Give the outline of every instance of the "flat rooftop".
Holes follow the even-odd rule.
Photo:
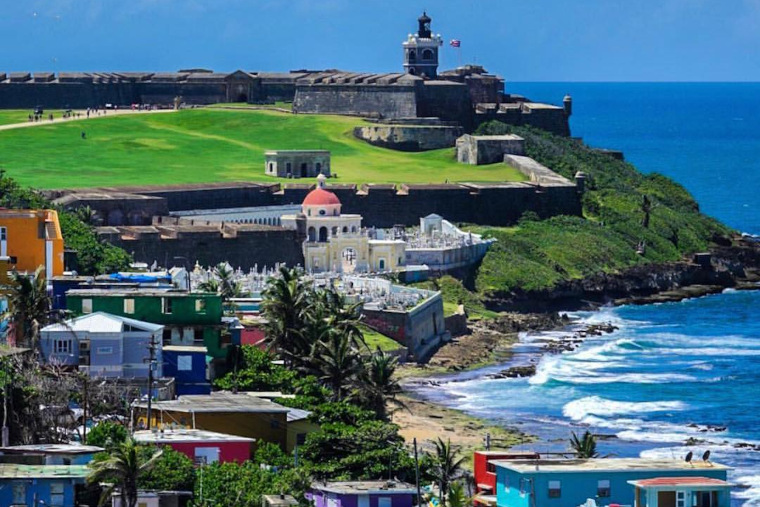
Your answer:
[[[53,479],[72,478],[84,480],[89,474],[91,470],[87,465],[31,465],[9,464],[0,464],[0,480],[15,479]]]
[[[703,477],[668,477],[664,478],[656,478],[633,481],[628,481],[628,483],[637,487],[646,488],[671,488],[687,486],[688,487],[723,488],[731,488],[733,485],[725,481],[718,479]]]
[[[206,442],[210,443],[219,442],[255,442],[256,439],[222,433],[197,429],[176,428],[171,430],[161,431],[142,430],[134,432],[134,438],[136,442],[143,444],[167,444],[185,442]]]
[[[578,459],[556,460],[547,459],[531,460],[493,460],[494,464],[499,467],[503,467],[520,473],[583,472],[601,471],[608,472],[649,471],[682,471],[705,470],[730,470],[731,468],[717,463],[700,461],[693,461],[689,463],[680,459],[613,458],[591,459],[586,460]]]
[[[73,444],[32,444],[30,445],[18,445],[14,446],[0,447],[0,453],[5,454],[62,454],[66,455],[75,454],[80,454],[97,453],[105,450],[104,448],[96,446]]]
[[[374,492],[386,494],[396,493],[401,494],[416,494],[416,487],[407,483],[392,481],[346,481],[344,482],[338,482],[318,483],[312,484],[312,489],[339,494],[365,494]]]
[[[215,392],[208,395],[183,395],[176,400],[152,402],[153,410],[188,413],[288,413],[291,409],[261,398],[244,393]],[[147,408],[147,402],[139,402],[134,405],[141,408]]]

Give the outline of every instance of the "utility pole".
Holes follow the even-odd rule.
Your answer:
[[[148,389],[147,414],[147,429],[151,430],[152,406],[152,401],[153,373],[153,369],[156,362],[156,344],[154,340],[154,335],[152,335],[148,346],[149,354]]]
[[[83,444],[86,444],[87,430],[88,403],[88,392],[89,374],[85,371],[83,378],[83,393],[84,397],[83,402]]]
[[[490,451],[491,445],[491,437],[490,432],[487,432],[484,440],[485,442],[485,449],[486,451]]]
[[[415,473],[417,496],[417,506],[421,505],[421,497],[420,480],[419,465],[418,456],[417,441],[416,436],[413,440],[414,451],[415,469]]]

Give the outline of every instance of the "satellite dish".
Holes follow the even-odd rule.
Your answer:
[[[688,452],[685,458],[685,460],[687,463],[691,463],[693,456],[693,452],[689,451],[691,452]]]
[[[703,454],[702,456],[702,460],[708,463],[711,452],[710,450],[706,450]]]

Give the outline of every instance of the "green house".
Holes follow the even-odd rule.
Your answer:
[[[190,293],[183,291],[131,288],[125,289],[71,289],[66,294],[66,308],[77,316],[99,311],[165,326],[163,340],[165,345],[202,345],[206,347],[209,355],[218,360],[226,356],[226,351],[221,339],[223,309],[221,296],[213,293]]]

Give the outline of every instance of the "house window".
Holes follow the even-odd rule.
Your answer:
[[[12,502],[15,504],[26,505],[26,485],[23,483],[14,483],[12,487]]]
[[[61,482],[54,482],[50,484],[50,506],[64,506],[64,484]]]
[[[549,498],[560,498],[561,494],[561,481],[548,481],[548,494]]]
[[[182,356],[178,356],[177,361],[177,367],[178,371],[192,371],[192,356],[188,355],[184,355]]]
[[[167,314],[171,314],[172,312],[172,305],[173,299],[171,298],[162,298],[162,313]]]
[[[124,310],[123,310],[125,314],[134,314],[135,312],[135,300],[130,298],[131,299],[124,299]]]
[[[195,303],[195,307],[196,313],[205,313],[206,311],[206,300],[204,299],[196,299]]]
[[[67,339],[54,339],[53,342],[53,352],[57,354],[67,354],[71,352],[71,340]]]
[[[113,352],[113,347],[97,347],[96,350],[96,354],[101,355],[105,355],[112,354]]]
[[[0,241],[6,241],[7,239],[7,228],[5,227],[0,227]]]
[[[685,492],[683,491],[677,491],[676,494],[676,507],[685,507]]]
[[[597,497],[602,498],[609,498],[611,495],[610,484],[610,480],[599,480],[597,488]]]
[[[385,259],[380,259],[379,262],[379,270],[381,270],[381,271],[385,269]]]
[[[92,313],[93,309],[92,299],[83,299],[82,302],[82,313],[84,314],[88,314]]]

